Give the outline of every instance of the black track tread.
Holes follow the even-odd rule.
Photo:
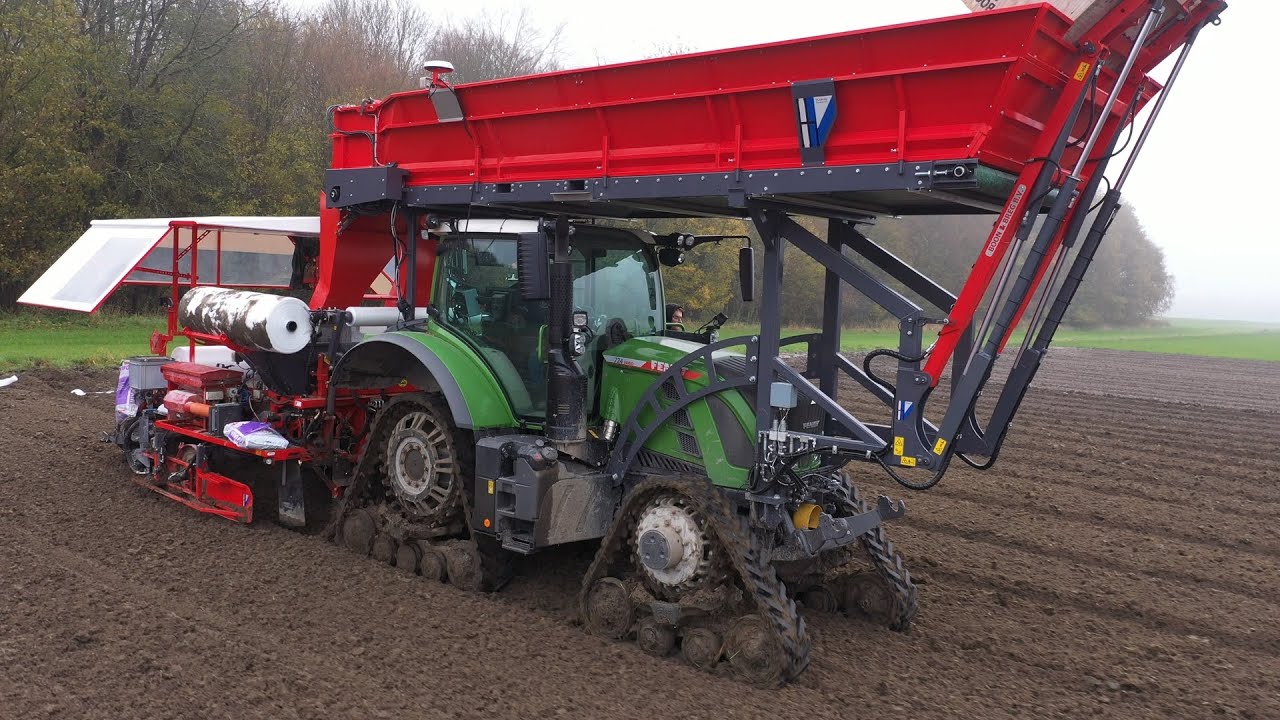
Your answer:
[[[368,438],[352,475],[353,481],[346,489],[341,500],[336,504],[331,521],[323,534],[327,539],[334,540],[340,535],[342,523],[351,512],[364,506],[369,483],[383,463],[386,443],[394,426],[423,400],[425,396],[415,395],[402,395],[396,397],[376,413],[368,432]]]
[[[889,623],[890,630],[902,631],[908,630],[919,611],[918,590],[904,564],[903,558],[888,538],[883,523],[860,538],[860,542],[878,573],[889,585],[897,600],[896,615]],[[850,514],[858,514],[872,510],[871,506],[864,500],[846,473],[843,480],[849,494],[843,499],[846,511]]]
[[[678,493],[704,516],[708,524],[708,534],[723,548],[726,559],[785,655],[784,672],[780,680],[785,682],[795,678],[808,667],[811,645],[803,619],[771,564],[765,560],[754,534],[747,531],[724,494],[704,477],[690,475],[644,476],[628,492],[584,579],[579,598],[579,610],[585,625],[587,614],[587,598],[594,583],[609,573],[625,556],[638,514],[651,500],[663,494]]]

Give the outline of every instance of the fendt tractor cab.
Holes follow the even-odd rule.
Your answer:
[[[956,457],[981,470],[994,464],[1012,419],[1121,202],[1121,191],[1197,35],[1226,8],[1219,0],[1105,0],[1076,21],[1049,4],[1026,4],[963,16],[715,52],[453,86],[447,63],[431,63],[421,89],[332,109],[333,150],[319,219],[194,218],[146,225],[141,234],[96,224],[22,300],[89,311],[117,284],[165,281],[173,288],[168,329],[154,337],[150,355],[128,360],[113,436],[139,483],[197,509],[248,523],[256,489],[234,477],[247,457],[271,466],[276,518],[293,527],[327,519],[330,538],[403,571],[467,588],[496,589],[508,579],[512,559],[565,543],[599,543],[579,598],[587,629],[710,669],[722,660],[749,682],[772,685],[796,677],[808,664],[810,641],[799,608],[848,610],[905,630],[918,612],[917,590],[883,528],[906,509],[884,497],[867,503],[852,483],[858,468],[886,473],[911,490],[932,488]],[[721,316],[693,332],[666,323],[662,272],[709,242],[739,253],[739,293],[758,304],[759,332],[720,339]],[[863,230],[882,216],[989,213],[994,221],[963,286],[954,294],[874,242]],[[842,290],[848,284],[898,320],[899,342],[856,363],[839,351]],[[787,261],[799,253],[825,268],[822,305],[811,309],[817,333],[783,338],[779,311]],[[711,217],[747,220],[750,237],[647,232],[645,220]],[[842,377],[884,410],[878,422],[858,417],[837,391]],[[1014,351],[1008,376],[981,418],[976,402],[1007,346]],[[1178,59],[1164,88],[1147,74],[1176,52]],[[331,519],[303,490],[322,486],[334,501]],[[272,282],[235,273],[268,266],[279,270]],[[1130,134],[1135,117],[1158,96],[1141,133]],[[1124,141],[1125,165],[1101,190]],[[825,220],[825,233],[811,232],[796,216]],[[874,357],[896,362],[893,374],[873,372]],[[272,246],[260,262],[242,256]]]

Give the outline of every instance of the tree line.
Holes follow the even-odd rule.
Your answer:
[[[296,10],[272,0],[0,0],[0,189],[0,310],[11,309],[20,293],[95,219],[195,215],[314,215],[329,154],[328,107],[416,87],[425,59],[448,59],[458,68],[450,80],[463,82],[559,69],[563,60],[560,29],[541,30],[526,12],[453,20],[413,0],[332,0],[310,9]],[[1130,212],[1117,221],[1072,319],[1083,324],[1125,324],[1145,321],[1166,308],[1173,290],[1160,253]],[[989,218],[911,218],[878,222],[867,234],[953,288],[965,275],[991,222]],[[697,316],[725,310],[725,289],[736,285],[736,252],[707,247],[691,253],[688,264],[671,272],[669,294]],[[784,320],[802,325],[820,303],[823,273],[815,262],[789,258]],[[844,317],[847,323],[872,323],[887,319],[863,301],[850,297]],[[682,231],[741,233],[747,228],[733,221],[701,220],[683,224]],[[751,305],[729,301],[731,315],[748,322],[755,315]]]

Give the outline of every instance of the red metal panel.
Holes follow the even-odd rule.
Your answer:
[[[369,290],[391,258],[392,246],[387,218],[382,216],[357,218],[339,232],[339,211],[328,208],[320,201],[321,239],[317,268],[317,285],[310,299],[311,309],[358,306],[366,299]],[[435,240],[420,241],[418,256],[416,307],[429,304],[435,257]],[[403,239],[410,237],[418,229],[410,230],[402,217],[398,222],[398,235]]]
[[[1047,5],[1028,7],[712,52],[457,86],[466,122],[439,124],[425,91],[399,93],[361,107],[341,107],[334,116],[338,130],[376,133],[378,163],[395,162],[410,172],[409,185],[498,182],[792,167],[801,165],[791,88],[793,82],[834,78],[839,118],[826,145],[827,165],[976,158],[996,167],[1018,173],[1062,91],[1075,71],[1075,50],[1061,39],[1069,25],[1065,17]],[[374,164],[369,140],[363,135],[334,134],[333,168],[364,167]]]
[[[197,391],[221,390],[239,385],[243,378],[243,371],[236,369],[227,369],[188,362],[172,362],[161,366],[161,373],[170,384],[176,388]]]

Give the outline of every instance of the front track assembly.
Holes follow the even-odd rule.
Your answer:
[[[773,687],[797,676],[808,666],[810,647],[804,621],[791,597],[722,492],[703,478],[688,476],[651,476],[638,483],[628,494],[585,577],[579,603],[584,624],[593,633],[619,640],[634,635],[644,651],[661,657],[675,652],[678,640],[680,654],[693,666],[711,671],[726,660],[734,674],[753,684]],[[705,519],[705,534],[716,546],[719,567],[725,571],[726,579],[720,584],[706,584],[673,600],[656,598],[634,570],[632,539],[640,512],[661,497],[677,497]]]
[[[586,575],[579,600],[581,618],[589,632],[616,640],[633,638],[644,652],[661,657],[679,653],[690,665],[713,672],[726,665],[729,673],[751,684],[772,688],[797,677],[808,666],[810,645],[803,616],[798,612],[796,598],[809,610],[836,611],[869,618],[900,631],[907,630],[918,611],[918,592],[900,557],[880,526],[860,538],[860,546],[870,561],[869,569],[852,546],[822,558],[823,568],[810,568],[784,583],[743,516],[735,512],[726,495],[703,478],[692,476],[647,476],[632,488]],[[704,533],[714,544],[714,579],[676,597],[655,591],[641,564],[646,548],[638,547],[636,527],[646,508],[671,497],[693,509],[705,521]],[[849,490],[840,505],[842,515],[855,515],[870,509],[849,483]]]

